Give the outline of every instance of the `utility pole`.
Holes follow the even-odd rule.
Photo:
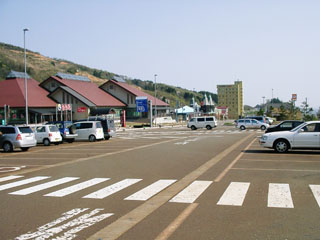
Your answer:
[[[157,101],[156,103],[157,99],[157,87],[156,83],[157,85],[156,80],[157,74],[154,75],[155,85],[155,101],[154,105],[155,109],[155,126],[157,126]]]

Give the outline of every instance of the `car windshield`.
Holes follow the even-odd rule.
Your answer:
[[[49,126],[50,133],[51,132],[59,132],[59,128],[58,130],[57,126]]]
[[[306,122],[305,124],[301,124],[291,130],[290,131],[290,132],[294,132],[306,125],[307,125]]]
[[[23,133],[33,133],[32,129],[29,127],[19,127],[20,132]]]

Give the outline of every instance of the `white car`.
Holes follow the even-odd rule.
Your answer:
[[[52,143],[54,143],[56,145],[58,145],[61,141],[62,143],[62,138],[59,130],[56,125],[40,125],[35,128],[35,137],[37,141],[37,143],[42,143],[46,146],[48,146]]]
[[[320,121],[311,121],[302,124],[295,128],[289,131],[273,132],[264,134],[259,141],[261,146],[268,148],[273,148],[276,152],[281,153],[287,152],[290,149],[320,149]]]
[[[187,124],[187,127],[190,128],[192,129],[190,130],[195,130],[199,128],[205,128],[209,130],[213,128],[217,127],[217,121],[215,117],[213,116],[204,116],[202,117],[197,117],[191,118]]]
[[[76,128],[76,132],[78,135],[74,138],[77,140],[88,140],[91,142],[93,142],[97,140],[101,140],[104,139],[104,134],[102,125],[100,121],[81,121],[73,124]]]
[[[269,126],[269,124],[261,122],[255,119],[238,119],[236,123],[236,128],[240,128],[241,130],[250,129],[259,129],[264,130],[268,128]]]

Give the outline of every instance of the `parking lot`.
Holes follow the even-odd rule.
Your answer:
[[[80,239],[238,239],[240,235],[242,239],[317,239],[320,233],[317,222],[319,221],[320,151],[294,151],[279,155],[272,150],[259,147],[258,138],[263,132],[259,130],[249,130],[241,131],[233,127],[221,126],[212,130],[200,130],[192,131],[183,126],[163,128],[127,130],[118,132],[116,137],[107,141],[66,143],[56,146],[37,146],[26,152],[0,153],[0,174],[1,188],[0,200],[7,203],[9,208],[3,211],[3,216],[0,220],[2,237],[9,239],[19,236],[23,239],[24,234],[30,231],[41,235],[37,228],[52,221],[72,209],[104,209],[105,217],[76,235]],[[34,210],[36,205],[45,213],[40,217]],[[20,228],[13,228],[13,222],[19,222]],[[46,181],[42,185],[33,181]],[[11,214],[10,221],[4,216]],[[42,179],[49,177],[53,180]],[[72,181],[78,182],[75,186]],[[193,197],[188,196],[188,191]]]

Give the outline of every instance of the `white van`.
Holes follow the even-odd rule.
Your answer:
[[[217,122],[215,117],[213,116],[202,116],[204,117],[199,117],[191,118],[187,124],[187,127],[190,128],[192,129],[190,130],[196,130],[198,128],[207,128],[209,130],[217,126]]]
[[[104,139],[104,135],[102,126],[100,121],[80,121],[82,122],[77,122],[73,124],[75,126],[77,135],[79,135],[75,137],[75,140],[90,140],[88,141],[93,142],[96,140],[100,140]]]

